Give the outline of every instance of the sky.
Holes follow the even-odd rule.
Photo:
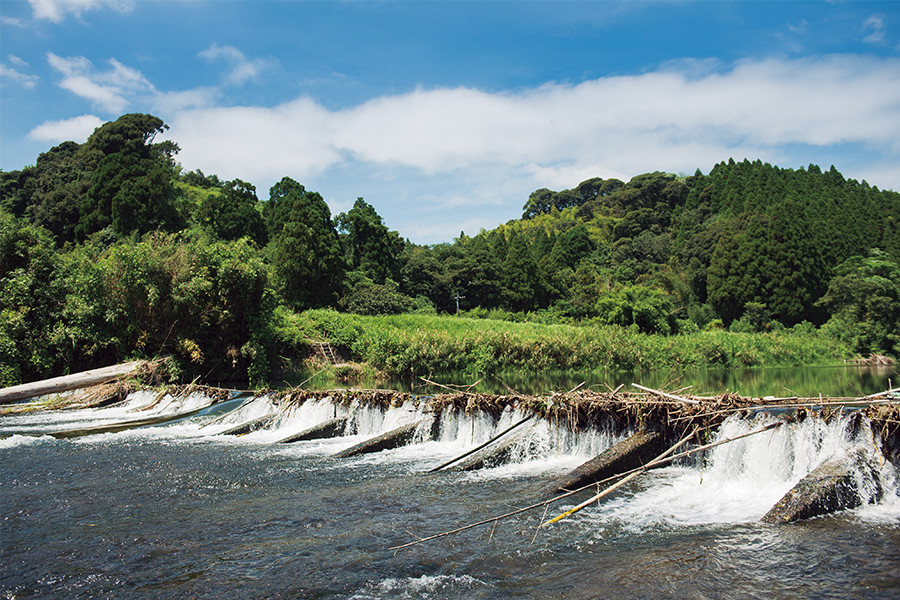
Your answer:
[[[718,162],[748,158],[787,168],[833,165],[847,177],[900,192],[900,2],[827,1],[440,1],[100,0],[0,0],[0,169],[10,171],[34,164],[38,155],[64,140],[85,141],[95,127],[129,112],[152,113],[168,123],[167,137],[181,146],[176,159],[185,170],[252,182],[263,201],[272,185],[286,175],[324,196],[333,214],[348,211],[359,196],[374,206],[388,227],[417,244],[443,243],[520,217],[529,194],[538,188],[568,189],[591,177],[628,179],[643,172],[706,173]]]

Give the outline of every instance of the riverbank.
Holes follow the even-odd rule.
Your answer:
[[[327,310],[310,310],[298,314],[282,311],[276,321],[282,353],[316,358],[316,342],[325,342],[335,350],[338,362],[353,362],[368,365],[368,374],[382,373],[386,377],[407,378],[444,373],[487,375],[510,371],[552,372],[722,367],[789,366],[818,366],[842,364],[854,358],[848,347],[808,326],[768,333],[742,333],[714,330],[666,336],[642,334],[627,328],[612,326],[546,324],[419,314],[405,314],[390,316],[363,316]]]

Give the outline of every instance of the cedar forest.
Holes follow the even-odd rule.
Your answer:
[[[641,174],[628,181],[594,178],[565,191],[537,190],[527,198],[521,218],[480,233],[433,246],[415,245],[387,228],[374,208],[360,197],[350,211],[333,216],[322,196],[286,176],[261,201],[253,184],[185,170],[176,162],[177,144],[155,138],[168,127],[153,115],[129,114],[98,128],[85,143],[65,142],[38,156],[35,166],[0,174],[0,386],[143,357],[172,356],[181,375],[192,378],[226,366],[238,378],[266,382],[279,358],[299,353],[303,343],[284,332],[285,315],[321,308],[362,315],[421,313],[596,327],[623,327],[634,333],[676,336],[714,329],[734,332],[815,331],[840,342],[853,353],[900,354],[900,194],[843,177],[835,168],[782,169],[759,161],[721,162],[705,175]]]

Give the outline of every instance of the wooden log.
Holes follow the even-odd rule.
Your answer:
[[[0,389],[0,404],[6,404],[43,395],[60,393],[106,383],[120,377],[134,372],[144,365],[147,361],[133,361],[126,363],[120,364],[49,379]]]
[[[544,494],[555,494],[581,488],[587,485],[630,470],[641,467],[655,458],[662,449],[663,436],[656,432],[637,433],[614,445],[592,459],[579,466],[563,478],[544,488]]]
[[[338,437],[345,432],[349,417],[337,417],[334,418],[277,441],[276,443],[290,443],[309,440]]]
[[[219,433],[219,435],[243,435],[267,427],[277,417],[279,413],[275,412],[263,416],[246,422]]]
[[[377,452],[389,449],[393,449],[411,442],[414,438],[419,427],[425,425],[432,419],[432,426],[437,420],[432,417],[429,417],[397,428],[346,449],[335,454],[332,456],[342,458]]]
[[[525,439],[531,432],[531,428],[527,428],[514,435],[510,436],[493,446],[484,448],[458,463],[445,469],[447,471],[463,472],[501,465],[509,461],[516,444]]]
[[[770,524],[785,524],[860,506],[862,499],[856,474],[860,470],[869,471],[863,475],[870,478],[877,484],[878,478],[873,468],[868,463],[863,449],[856,449],[845,455],[836,456],[823,462],[802,479],[773,506],[761,520]],[[876,495],[880,495],[881,490],[879,485],[876,490]]]

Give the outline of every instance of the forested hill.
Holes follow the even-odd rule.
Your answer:
[[[171,354],[181,358],[186,372],[201,372],[227,364],[237,374],[265,377],[279,338],[279,315],[319,306],[367,314],[420,311],[586,324],[620,325],[648,333],[674,334],[721,327],[744,331],[818,327],[860,352],[900,353],[900,194],[843,177],[835,168],[784,169],[759,162],[721,162],[708,173],[684,177],[655,171],[624,181],[595,178],[563,191],[538,190],[525,199],[523,217],[483,232],[432,246],[416,246],[387,228],[375,208],[360,198],[349,212],[333,216],[321,195],[286,176],[261,199],[252,184],[187,170],[176,162],[177,144],[155,139],[167,126],[153,115],[130,114],[97,129],[83,145],[67,141],[38,156],[34,166],[0,174],[0,384],[111,362],[129,356]]]

